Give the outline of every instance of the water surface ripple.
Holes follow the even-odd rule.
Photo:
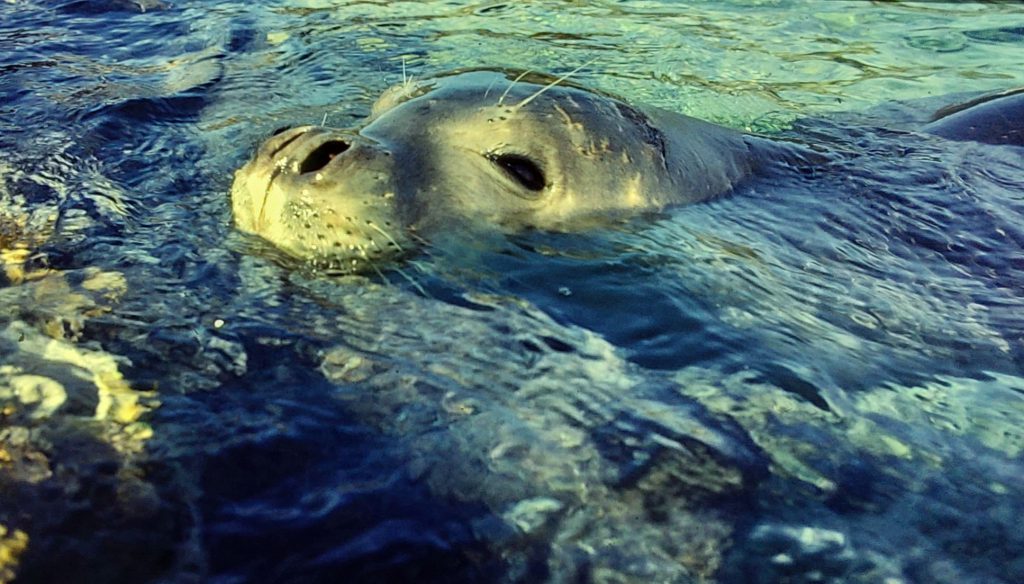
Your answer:
[[[1023,86],[1024,10],[1012,3],[718,2],[396,1],[7,0],[0,13],[0,582],[96,581],[327,582],[339,581],[520,582],[579,580],[630,582],[1024,582],[1024,537],[1016,525],[1024,510],[1024,153],[1017,147],[951,141],[918,132],[933,110],[984,92]],[[538,233],[438,241],[406,261],[367,276],[324,275],[232,230],[227,195],[233,172],[271,130],[296,123],[352,127],[391,84],[469,66],[566,73],[585,63],[575,82],[731,127],[813,145],[828,160],[801,170],[780,164],[721,199],[577,233]]]

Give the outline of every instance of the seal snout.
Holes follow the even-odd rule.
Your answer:
[[[303,159],[299,165],[298,170],[300,174],[318,171],[322,169],[337,156],[347,151],[351,147],[350,143],[344,140],[336,138],[332,138],[324,142],[315,148]]]

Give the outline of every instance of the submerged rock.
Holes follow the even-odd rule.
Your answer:
[[[818,527],[777,524],[761,524],[754,528],[749,536],[747,544],[750,557],[758,559],[757,563],[747,567],[747,581],[756,584],[782,582],[803,583],[831,583],[846,582],[845,578],[854,567],[857,557],[850,545],[846,536],[841,532]]]
[[[727,498],[734,508],[767,476],[767,459],[741,428],[663,385],[649,382],[601,338],[583,329],[557,326],[545,314],[497,299],[486,299],[489,310],[469,320],[444,313],[467,310],[449,305],[421,306],[421,300],[405,296],[399,304],[392,292],[365,289],[347,301],[356,317],[341,323],[345,344],[323,354],[321,370],[337,385],[336,396],[356,416],[396,437],[410,449],[412,458],[408,471],[440,497],[484,505],[507,524],[489,542],[505,555],[529,557],[513,550],[526,545],[546,557],[544,569],[552,579],[691,581],[709,576],[717,569],[733,523],[716,502]],[[465,340],[488,337],[495,328],[508,331],[504,341],[483,345]],[[373,330],[367,311],[388,313],[383,329]]]

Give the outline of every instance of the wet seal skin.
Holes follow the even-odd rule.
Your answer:
[[[982,96],[963,103],[944,107],[934,114],[929,124],[923,128],[926,132],[950,139],[975,141],[998,145],[1024,146],[1024,88],[1016,88],[1010,90]]]
[[[309,126],[283,129],[264,142],[250,161],[237,171],[231,193],[235,225],[242,231],[259,235],[290,255],[336,271],[359,271],[394,257],[439,234],[481,225],[511,233],[523,229],[574,230],[617,217],[710,199],[726,193],[770,162],[799,168],[824,162],[828,156],[803,145],[745,134],[668,111],[630,105],[619,99],[546,76],[477,70],[446,75],[389,89],[377,100],[368,119],[357,130]],[[1023,102],[1013,93],[1000,99],[978,100],[924,127],[924,131],[955,139],[1001,142],[1017,128]],[[986,120],[981,131],[974,122],[979,115]]]
[[[570,229],[600,219],[707,199],[729,191],[780,145],[687,117],[656,110],[642,110],[607,96],[536,75],[519,78],[501,72],[473,71],[398,86],[382,94],[365,123],[356,131],[308,126],[282,130],[260,146],[255,156],[237,172],[231,194],[235,223],[240,230],[260,235],[292,256],[355,269],[416,246],[418,240],[470,223],[486,224],[508,232],[525,228]]]

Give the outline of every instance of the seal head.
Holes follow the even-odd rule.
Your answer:
[[[411,248],[440,231],[483,225],[509,232],[529,228],[567,230],[635,212],[706,199],[728,191],[753,169],[752,138],[705,122],[658,110],[641,110],[612,97],[542,77],[475,71],[397,86],[381,95],[364,125],[352,130],[305,126],[284,131],[268,139],[237,173],[231,195],[236,225],[243,231],[257,234],[291,255],[335,268],[353,269]]]

